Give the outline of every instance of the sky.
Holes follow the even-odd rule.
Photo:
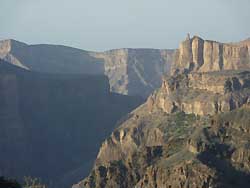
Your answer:
[[[48,44],[60,44],[88,50],[100,51],[119,48],[149,48],[172,49],[178,48],[178,44],[186,37],[187,33],[194,35],[198,35],[205,39],[209,39],[224,42],[239,41],[250,37],[250,0],[0,0],[0,40],[5,39],[13,39],[25,42],[29,44],[47,43]]]

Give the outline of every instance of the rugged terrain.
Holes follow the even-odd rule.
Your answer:
[[[113,91],[127,95],[148,97],[155,89],[160,87],[161,83],[162,75],[170,73],[170,69],[173,58],[174,50],[168,50],[146,49],[119,49],[117,50],[113,50],[102,53],[92,53],[92,55],[98,58],[103,59],[104,63],[105,73],[109,78],[111,87],[111,91]]]
[[[117,121],[137,106],[142,103],[142,99],[138,97],[124,96],[119,94],[111,93],[107,77],[103,75],[63,74],[52,74],[33,72],[22,69],[3,61],[0,61],[0,152],[1,156],[0,165],[0,176],[11,177],[21,179],[25,176],[29,176],[40,178],[52,187],[68,187],[78,180],[86,175],[90,169],[99,147],[103,139],[108,136],[115,127]]]
[[[104,74],[108,76],[112,92],[133,96],[137,95],[145,98],[157,88],[161,86],[161,78],[164,73],[169,73],[171,64],[173,59],[174,50],[142,49],[120,49],[103,52],[91,52],[59,45],[48,45],[44,44],[36,45],[29,45],[13,40],[6,40],[4,41],[0,41],[0,58],[12,64],[14,64],[23,68],[35,71],[49,73],[92,74]]]
[[[162,87],[161,89],[153,94],[148,98],[149,110],[151,111],[155,108],[161,108],[165,113],[170,113],[178,111],[182,111],[189,114],[202,115],[213,115],[221,112],[225,112],[233,110],[240,107],[244,105],[248,99],[250,95],[250,71],[222,71],[218,72],[194,73],[171,76],[164,77]]]
[[[185,41],[188,50],[177,50],[172,68],[172,76],[165,76],[162,83],[162,87],[157,90],[148,98],[147,102],[129,114],[120,125],[102,144],[94,166],[88,177],[73,186],[75,188],[170,188],[235,188],[248,187],[250,183],[250,75],[249,69],[250,65],[249,57],[248,42],[243,42],[235,44],[223,44],[215,42],[210,42],[223,47],[223,53],[219,53],[222,60],[218,61],[213,54],[208,55],[211,59],[208,67],[205,58],[207,53],[202,44],[198,51],[190,48],[190,43],[197,40],[207,42],[197,37]],[[234,50],[226,55],[227,48]],[[214,51],[218,52],[215,46]]]
[[[250,39],[245,40],[237,43],[221,43],[214,41],[208,40],[204,40],[197,36],[195,36],[192,38],[187,37],[187,39],[181,43],[178,50],[176,50],[174,61],[172,68],[172,73],[183,72],[207,72],[225,70],[242,70],[250,68]]]

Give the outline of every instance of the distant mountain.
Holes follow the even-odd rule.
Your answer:
[[[103,74],[104,68],[103,62],[102,64],[100,60],[90,56],[88,52],[78,49],[57,45],[48,45],[44,44],[34,45],[28,45],[24,43],[13,40],[5,40],[0,42],[0,57],[6,61],[10,63],[21,67],[30,70],[47,73],[52,73],[85,74]]]
[[[0,58],[12,64],[14,64],[23,68],[35,71],[49,73],[86,74],[104,74],[108,76],[110,81],[111,91],[122,94],[143,96],[145,98],[155,89],[161,86],[161,78],[164,73],[169,73],[171,64],[173,59],[174,50],[142,49],[120,49],[103,52],[91,52],[69,47],[57,45],[48,45],[44,44],[38,45],[29,45],[13,40],[0,41]]]
[[[103,75],[63,74],[57,74],[41,73],[25,70],[6,62],[0,60],[0,153],[1,157],[0,164],[0,176],[11,177],[16,177],[21,180],[23,176],[29,176],[41,178],[52,187],[68,187],[76,181],[81,179],[88,173],[99,148],[101,141],[110,134],[115,127],[116,122],[144,101],[139,97],[124,96],[119,94],[111,93],[109,87],[108,78]]]
[[[142,96],[145,98],[156,89],[160,87],[161,83],[162,76],[169,73],[170,71],[171,64],[173,60],[174,50],[143,49],[118,49],[100,53],[92,53],[92,55],[96,57],[104,60],[105,69],[105,73],[109,78],[111,87],[111,91],[133,96],[136,95]]]
[[[174,64],[172,66],[172,75],[163,77],[162,87],[153,93],[144,104],[132,111],[129,115],[102,144],[92,170],[86,178],[73,186],[73,188],[125,188],[129,187],[142,188],[191,188],[195,187],[210,188],[234,188],[249,187],[250,183],[250,95],[249,47],[247,42],[242,42],[235,44],[225,44],[209,41],[204,41],[198,37],[186,40],[180,45],[180,49],[176,51]]]

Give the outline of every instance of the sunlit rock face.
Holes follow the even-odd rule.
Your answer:
[[[221,72],[203,73],[193,73],[180,75],[169,77],[165,77],[163,80],[162,88],[157,92],[150,96],[147,103],[150,109],[159,108],[168,113],[172,113],[178,111],[182,111],[189,114],[193,113],[197,115],[212,115],[217,113],[230,111],[240,107],[244,105],[247,101],[250,95],[250,72],[246,71],[241,72],[223,71],[225,72]]]
[[[206,188],[215,187],[243,187],[249,185],[250,170],[249,165],[249,141],[250,135],[249,128],[250,106],[248,105],[227,112],[209,116],[197,116],[193,114],[186,114],[182,112],[170,113],[172,114],[165,113],[161,110],[155,111],[149,111],[147,105],[143,105],[131,113],[129,117],[105,140],[100,149],[94,166],[88,177],[73,186],[73,188],[93,188],[102,187],[106,188],[127,187],[136,187],[140,188],[163,187],[184,188],[188,186],[197,187],[201,186]]]
[[[250,115],[250,81],[248,41],[232,44],[223,44],[211,41],[205,41],[198,37],[194,37],[183,42],[175,55],[175,60],[172,66],[172,75],[163,77],[162,86],[149,96],[146,102],[129,114],[103,143],[100,149],[93,169],[86,178],[73,186],[73,188],[125,188],[129,187],[142,188],[162,187],[173,188],[201,187],[206,188],[218,188],[225,187],[234,188],[247,187],[250,183],[249,153],[250,135],[249,129]]]
[[[204,40],[197,36],[194,36],[192,39],[188,38],[180,44],[179,48],[180,49],[176,50],[175,57],[172,68],[172,73],[181,72],[197,72],[195,71],[203,72],[207,72],[225,70],[242,70],[250,68],[250,40],[246,40],[238,43],[230,43],[226,44],[213,41]]]
[[[250,41],[246,40],[238,43],[230,43],[226,44],[213,41],[204,40],[197,36],[191,38],[188,37],[185,41],[181,42],[179,49],[175,53],[175,58],[171,68],[172,76],[165,76],[163,79],[162,89],[155,93],[149,98],[148,103],[151,109],[154,100],[154,104],[168,113],[171,113],[177,111],[183,111],[186,113],[193,113],[199,115],[212,115],[221,112],[229,111],[242,106],[248,100],[249,92],[249,84],[250,56]]]

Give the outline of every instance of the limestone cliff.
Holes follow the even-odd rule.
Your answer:
[[[150,96],[147,103],[150,111],[152,111],[156,108],[161,108],[164,112],[169,113],[177,112],[178,111],[182,111],[188,114],[205,115],[212,115],[228,111],[233,110],[242,106],[250,99],[250,72],[246,71],[219,71],[221,72],[203,73],[193,73],[185,75],[185,74],[169,77],[165,77],[163,80],[162,88]]]
[[[39,45],[29,45],[13,40],[7,40],[3,41],[0,41],[0,58],[10,63],[21,67],[27,69],[40,72],[51,73],[90,74],[105,74],[109,78],[111,91],[122,94],[143,96],[145,98],[157,88],[160,87],[162,75],[170,72],[170,68],[173,58],[174,50],[141,49],[120,49],[103,52],[91,52],[59,45],[47,45],[43,44]]]
[[[250,44],[249,39],[238,43],[221,43],[213,41],[204,40],[197,36],[194,36],[192,39],[188,38],[180,44],[179,48],[175,54],[175,58],[172,69],[172,74],[179,72],[192,72],[196,71],[203,72],[207,72],[225,70],[242,70],[250,68]]]
[[[161,80],[163,75],[170,73],[170,68],[173,58],[174,51],[172,50],[143,49],[120,49],[116,50],[113,50],[102,53],[94,53],[93,56],[102,59],[105,63],[105,73],[109,78],[111,87],[111,91],[115,91],[119,93],[130,95],[137,95],[141,96],[146,97],[161,85]]]

